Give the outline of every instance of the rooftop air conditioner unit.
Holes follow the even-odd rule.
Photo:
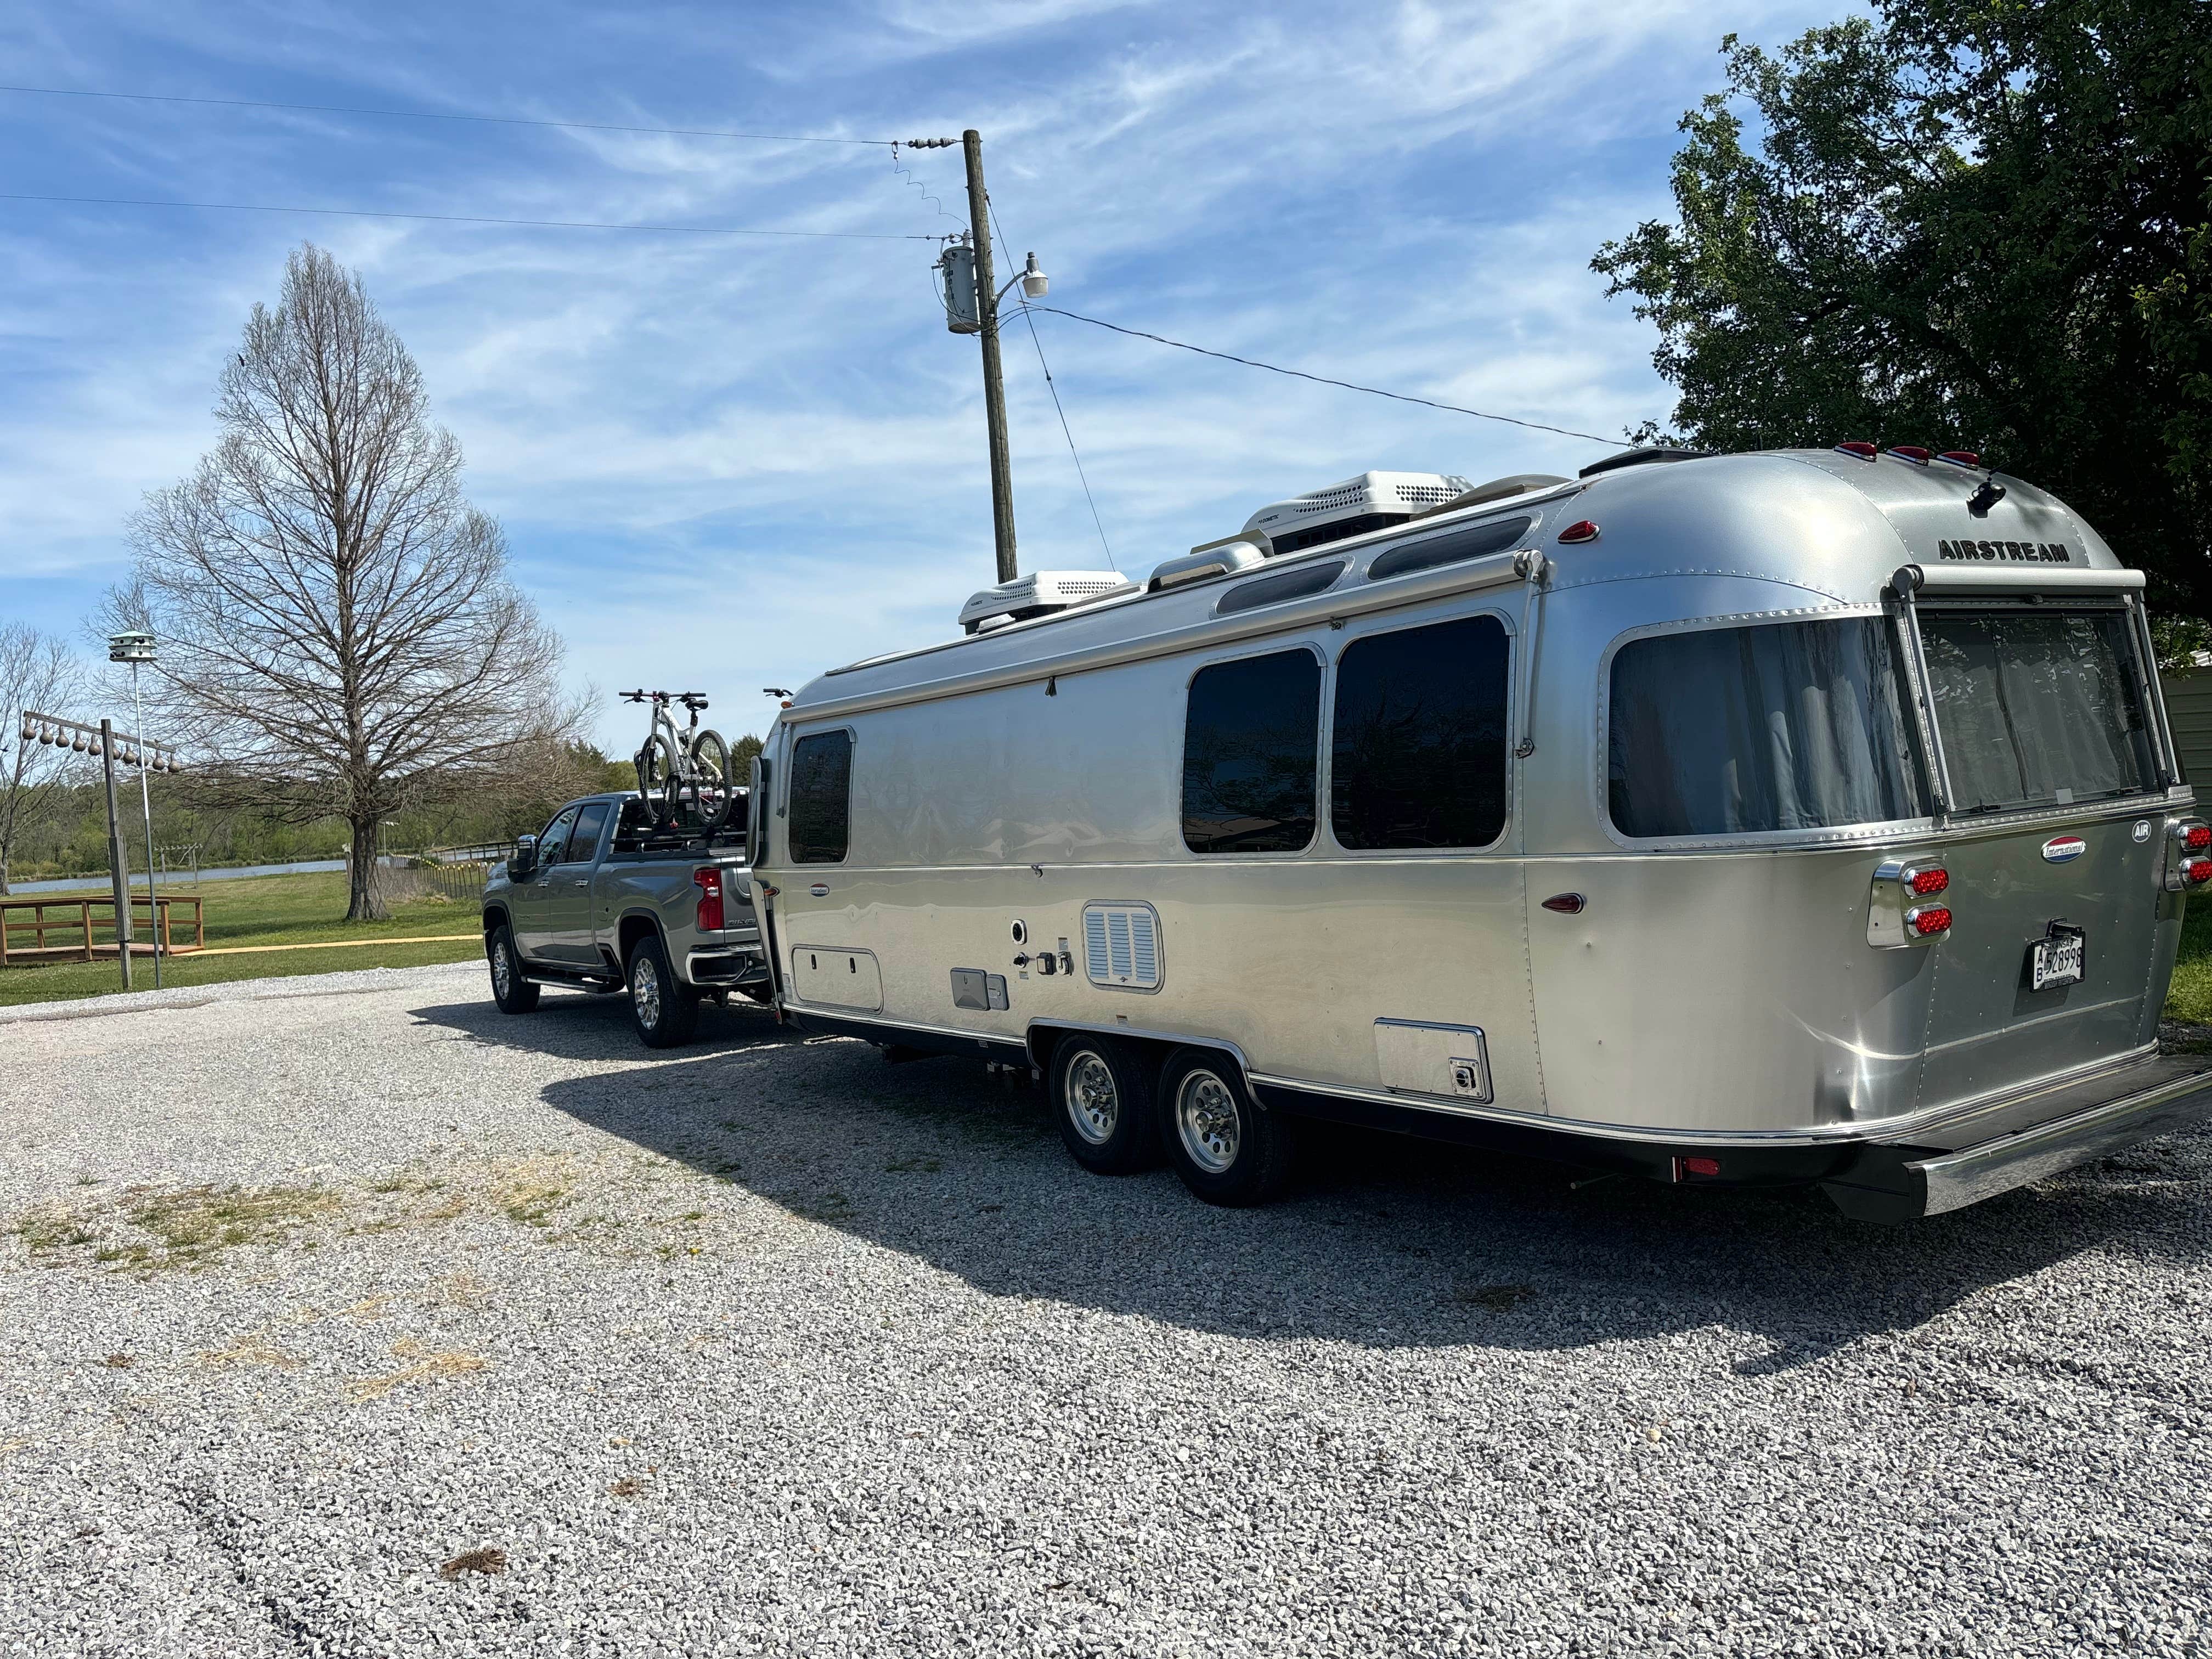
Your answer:
[[[1276,556],[1404,522],[1415,514],[1442,505],[1470,489],[1469,481],[1459,476],[1371,471],[1352,479],[1265,507],[1249,519],[1244,529],[1265,532]]]
[[[963,605],[958,620],[969,635],[1137,591],[1136,586],[1115,572],[1085,571],[1040,571],[977,592]]]

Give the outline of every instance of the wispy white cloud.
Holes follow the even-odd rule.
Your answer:
[[[1602,297],[1586,263],[1598,243],[1661,211],[1674,118],[1717,79],[1712,51],[1729,27],[1773,39],[1830,15],[1832,0],[1659,0],[1632,9],[1503,0],[1255,7],[1024,0],[466,11],[413,0],[366,9],[327,0],[104,1],[0,19],[13,78],[33,83],[720,129],[902,137],[982,129],[1008,269],[1035,247],[1066,307],[1251,356],[1602,434],[1667,410],[1644,328]],[[252,303],[271,296],[288,244],[309,235],[356,267],[424,365],[441,417],[464,440],[473,494],[507,523],[519,573],[569,641],[573,669],[609,690],[652,673],[696,683],[738,714],[830,663],[938,636],[992,568],[975,344],[941,330],[923,241],[784,241],[50,206],[0,205],[0,507],[9,534],[7,610],[70,629],[123,566],[125,522],[143,491],[180,477],[210,439],[214,380]],[[945,213],[896,173],[887,149],[0,96],[0,141],[18,188],[59,194],[364,206],[404,212],[941,234],[965,218],[958,151],[902,154]],[[1597,447],[1355,396],[1042,318],[1042,333],[1118,562],[1129,570],[1236,526],[1260,502],[1377,465],[1486,474],[1572,469]],[[1024,564],[1096,565],[1102,556],[1024,326],[1006,338]]]

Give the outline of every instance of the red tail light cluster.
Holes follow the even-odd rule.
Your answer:
[[[718,932],[725,927],[725,914],[721,870],[709,866],[694,869],[693,882],[702,890],[696,910],[696,926],[702,932]]]
[[[1950,884],[1948,871],[1941,866],[1923,868],[1916,867],[1906,870],[1905,879],[1909,890],[1915,897],[1929,897],[1946,891]]]
[[[1953,925],[1953,913],[1948,907],[1942,905],[1912,907],[1906,912],[1905,921],[1907,927],[1915,936],[1924,939],[1936,937],[1948,932]]]
[[[2182,871],[2184,880],[2191,886],[2199,886],[2212,879],[2212,858],[2199,858],[2190,859],[2184,864]]]
[[[2194,853],[2212,849],[2212,825],[2199,823],[2189,825],[2184,832],[2184,845],[2188,851]]]

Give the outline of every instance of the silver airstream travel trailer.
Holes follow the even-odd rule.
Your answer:
[[[2212,840],[2175,765],[2142,610],[2142,580],[2060,501],[1968,456],[1867,446],[1705,457],[1634,451],[1569,479],[1458,480],[1376,473],[1258,514],[1245,532],[1169,561],[1140,582],[1031,576],[971,600],[963,638],[826,673],[791,701],[757,778],[756,884],[785,1017],[904,1053],[963,1053],[1041,1073],[1070,1151],[1094,1170],[1127,1170],[1163,1152],[1202,1198],[1250,1203],[1279,1185],[1296,1119],[1316,1115],[1470,1141],[1684,1182],[1820,1185],[1850,1215],[1896,1219],[1955,1208],[2212,1111],[2212,1058],[2160,1058],[2155,1036],[2187,892],[2212,878]]]

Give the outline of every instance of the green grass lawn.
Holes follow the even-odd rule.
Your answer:
[[[337,940],[381,940],[440,934],[467,934],[467,939],[434,944],[368,944],[337,950],[275,951],[249,955],[170,957],[162,963],[164,986],[189,986],[234,980],[471,960],[481,957],[477,908],[434,897],[394,905],[390,920],[372,923],[346,923],[346,877],[342,871],[242,878],[163,886],[164,894],[197,894],[204,902],[207,947],[295,945]],[[0,1006],[88,996],[119,990],[119,968],[112,958],[0,969]],[[133,959],[134,989],[151,988],[153,962],[141,955]],[[172,931],[189,939],[190,931],[174,916]],[[106,898],[108,889],[86,890],[91,896]],[[39,894],[40,898],[70,897],[70,894]]]
[[[2212,901],[2197,901],[2190,905],[2165,1010],[2166,1018],[2202,1024],[2212,1024]]]

